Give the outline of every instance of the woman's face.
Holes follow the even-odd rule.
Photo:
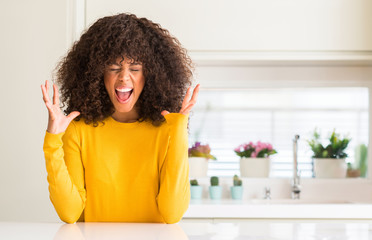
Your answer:
[[[104,81],[106,89],[109,95],[110,99],[113,104],[115,108],[115,115],[136,115],[136,110],[134,107],[143,89],[145,83],[145,79],[143,73],[142,64],[131,60],[127,58],[118,58],[116,62],[106,67],[104,75]]]

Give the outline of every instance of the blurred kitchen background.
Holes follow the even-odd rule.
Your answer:
[[[209,163],[208,176],[218,176],[230,182],[234,174],[239,174],[239,157],[232,151],[240,144],[251,141],[270,142],[279,153],[272,156],[270,179],[250,181],[244,178],[245,183],[259,186],[259,192],[266,185],[278,186],[293,177],[293,138],[297,133],[301,136],[298,145],[298,167],[308,188],[303,190],[304,197],[322,195],[329,199],[372,200],[372,172],[369,168],[366,177],[353,179],[349,178],[318,182],[313,179],[312,153],[307,142],[316,127],[326,137],[334,130],[352,139],[346,151],[349,156],[345,161],[355,164],[355,148],[361,144],[366,145],[371,153],[370,141],[372,77],[372,0],[233,0],[167,0],[151,1],[105,0],[15,1],[5,0],[0,2],[1,48],[0,62],[2,76],[0,92],[2,112],[0,142],[2,154],[0,160],[0,221],[59,221],[49,198],[42,145],[47,123],[47,111],[43,103],[40,86],[47,79],[51,80],[53,71],[60,58],[64,56],[71,45],[89,25],[101,17],[122,12],[129,12],[159,23],[178,39],[188,51],[195,64],[194,82],[202,85],[197,104],[190,116],[190,146],[197,141],[209,144],[217,160]],[[282,196],[272,188],[273,196]],[[245,197],[261,196],[257,193]],[[207,185],[208,179],[200,180]],[[369,153],[368,164],[372,161]],[[290,193],[286,187],[284,194]]]

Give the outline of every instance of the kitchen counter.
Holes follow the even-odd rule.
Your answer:
[[[372,220],[372,203],[368,202],[363,203],[361,202],[335,201],[304,200],[280,199],[266,200],[262,199],[242,200],[236,200],[228,199],[216,200],[205,199],[201,200],[191,200],[189,207],[183,218],[197,219],[200,218],[208,218],[212,219],[217,218],[239,218],[286,219],[359,219]]]
[[[81,223],[73,224],[51,223],[24,223],[0,222],[0,239],[13,240],[28,239],[47,240],[45,239],[64,240],[109,240],[124,239],[147,240],[157,239],[166,240],[175,240],[230,239],[238,240],[243,239],[288,240],[325,239],[352,240],[366,240],[372,238],[372,224],[366,221],[352,222],[336,221],[290,222],[265,220],[267,221],[249,221],[227,222],[204,223],[196,222],[181,222],[177,224],[159,224],[137,223]]]

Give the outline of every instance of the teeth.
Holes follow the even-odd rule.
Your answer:
[[[128,92],[132,90],[131,88],[125,88],[123,89],[116,89],[117,91],[122,92]]]

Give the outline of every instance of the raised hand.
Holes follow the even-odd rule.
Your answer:
[[[200,84],[196,84],[198,85],[194,88],[192,96],[191,95],[191,91],[192,87],[190,86],[187,91],[184,99],[182,105],[181,109],[179,113],[186,115],[190,112],[192,108],[196,103],[197,98],[200,87]],[[164,116],[168,114],[169,114],[169,112],[165,110],[164,110],[160,113]]]
[[[43,99],[47,108],[49,113],[49,117],[47,130],[49,133],[56,134],[60,133],[65,131],[72,120],[77,117],[80,113],[81,112],[76,111],[72,112],[67,116],[64,115],[60,108],[59,103],[59,95],[57,86],[53,83],[53,89],[54,93],[53,98],[53,103],[51,103],[50,99],[48,94],[49,86],[48,80],[46,80],[45,86],[41,85],[42,95],[43,93]]]

